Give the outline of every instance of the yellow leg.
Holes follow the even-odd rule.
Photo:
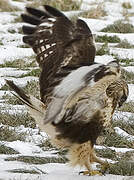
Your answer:
[[[109,167],[109,165],[107,161],[102,160],[98,157],[96,155],[94,151],[93,146],[92,148],[90,147],[91,148],[90,151],[90,163],[85,163],[85,167],[87,168],[87,171],[80,172],[84,175],[88,175],[92,176],[97,175],[104,175],[104,174]],[[93,170],[91,169],[91,165],[90,164],[94,162],[98,162],[97,163],[101,164],[101,171]]]
[[[92,176],[95,175],[103,175],[103,173],[105,173],[106,170],[108,166],[108,163],[104,161],[103,161],[96,156],[94,150],[94,149],[90,141],[87,142],[82,144],[75,144],[69,149],[69,153],[68,155],[70,162],[72,166],[76,166],[77,164],[81,166],[85,166],[87,170],[85,171],[80,172],[79,174],[88,175]],[[100,165],[102,165],[102,169],[101,170],[102,172],[96,171],[92,170],[91,165],[91,163],[95,162],[102,164]]]
[[[93,161],[98,163],[102,165],[101,167],[101,171],[103,175],[109,167],[109,163],[106,161],[102,160],[98,157],[96,156],[94,152],[92,154]]]
[[[78,174],[88,175],[91,176],[98,175],[102,176],[103,175],[100,171],[94,170],[90,171],[82,171]]]
[[[89,162],[90,161],[86,161],[85,166],[87,169],[86,171],[82,171],[78,174],[80,174],[92,176],[97,175],[101,175],[99,176],[103,175],[100,171],[94,170],[92,170],[91,165]],[[91,156],[89,157],[91,158]],[[90,159],[90,160],[91,160],[92,159]]]

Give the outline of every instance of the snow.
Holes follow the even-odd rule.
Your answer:
[[[52,163],[54,164],[48,164],[44,165],[44,166],[43,170],[47,170],[47,173],[49,170],[49,174],[33,175],[35,174],[30,175],[32,174],[25,175],[27,174],[22,174],[16,173],[16,175],[12,173],[13,174],[9,173],[5,174],[0,174],[0,177],[3,178],[5,179],[3,180],[10,180],[11,178],[16,180],[17,177],[17,180],[21,179],[22,180],[28,180],[26,179],[34,180],[38,180],[36,179],[43,180],[76,180],[131,180],[127,178],[129,177],[119,176],[112,175],[100,176],[86,176],[78,175],[78,172],[73,172],[71,168],[68,167],[64,164],[56,164]],[[20,162],[19,166],[23,167],[23,166]],[[133,180],[133,177],[130,179]],[[36,165],[35,168],[36,170]]]
[[[128,112],[126,112],[116,111],[113,116],[113,119],[117,121],[121,121],[120,120],[124,122],[128,122],[131,123],[130,120],[131,119],[133,119],[134,117],[134,113]]]
[[[13,77],[18,77],[24,75],[25,75],[29,72],[31,71],[17,69],[15,68],[0,68],[0,77],[13,76],[11,77],[15,76]]]
[[[22,59],[26,57],[29,57],[33,55],[33,53],[32,49],[26,48],[20,48],[13,46],[7,46],[1,47],[0,45],[0,53],[1,51],[0,56],[0,60],[1,58],[0,64],[2,64],[6,62],[7,61],[14,61],[16,59]]]
[[[108,147],[96,145],[95,148],[98,149],[105,149],[109,148],[109,149],[113,150],[118,153],[125,153],[130,151],[134,151],[134,149],[130,148],[122,148]]]
[[[134,102],[134,84],[128,84],[129,91],[129,95],[127,99],[127,102]]]
[[[124,68],[126,71],[134,73],[134,67],[132,66],[126,66],[128,67],[124,67]]]
[[[0,90],[0,99],[5,95],[12,95],[11,92],[3,90]]]
[[[95,62],[103,64],[105,64],[105,65],[114,60],[116,60],[112,57],[114,56],[107,55],[104,55],[100,56],[96,56],[95,58]]]
[[[21,141],[19,140],[11,142],[5,141],[0,141],[0,145],[3,144],[8,147],[10,147],[20,153],[13,155],[0,154],[0,179],[7,180],[38,180],[82,180],[134,180],[134,177],[120,176],[112,175],[108,174],[104,176],[97,176],[91,177],[77,174],[82,170],[80,167],[71,168],[68,163],[64,164],[60,163],[51,163],[39,165],[35,164],[30,164],[22,162],[16,161],[5,161],[5,159],[9,157],[27,156],[36,157],[34,156],[43,157],[58,157],[55,150],[47,151],[45,148],[45,150],[39,146],[43,141],[49,138],[47,134],[39,131],[38,126],[34,129],[30,128],[26,128],[22,125],[17,127],[13,127],[6,125],[1,124],[0,127],[7,127],[10,129],[14,129],[15,132],[20,133],[26,133],[25,141]],[[7,12],[0,12],[0,43],[3,43],[0,46],[0,64],[3,64],[9,61],[11,62],[17,59],[21,59],[27,61],[31,61],[30,57],[34,55],[33,49],[29,48],[22,48],[23,43],[22,40],[22,34],[20,34],[19,29],[25,23],[14,23],[15,18],[22,13],[21,11],[17,12],[14,11],[13,13]],[[126,39],[130,43],[134,45],[134,33],[128,33],[124,34],[118,33],[108,33],[100,32],[100,30],[117,20],[124,19],[122,14],[123,10],[122,5],[123,2],[130,2],[133,8],[127,11],[133,13],[134,7],[134,0],[120,0],[116,1],[92,0],[83,0],[83,2],[80,11],[76,11],[66,12],[67,16],[71,16],[74,14],[78,14],[84,10],[89,10],[99,4],[103,3],[108,15],[99,19],[89,19],[81,17],[89,26],[94,34],[98,35],[117,36],[122,40]],[[25,70],[9,67],[11,68],[0,68],[0,89],[5,83],[5,79],[13,80],[15,84],[21,87],[25,87],[28,82],[32,80],[38,81],[38,77],[28,77],[18,78],[22,75],[26,75],[31,69]],[[11,92],[7,91],[0,90],[0,111],[3,113],[7,112],[11,114],[21,113],[27,113],[26,107],[23,105],[10,105],[6,104],[6,100],[2,99],[5,94],[12,95]],[[110,54],[114,54],[118,56],[123,59],[134,59],[134,49],[123,49],[114,47],[115,43],[111,43],[113,44],[109,44]],[[113,118],[115,120],[122,121],[122,123],[133,123],[134,115],[133,113],[116,111]],[[120,148],[100,146],[96,145],[95,148],[98,149],[104,149],[109,148],[117,153],[123,153],[130,152],[134,151],[134,148]],[[102,56],[96,56],[95,61],[99,63],[106,64],[116,59],[111,55],[104,55]],[[116,133],[130,141],[134,141],[134,136],[129,134],[120,128],[116,126],[114,129]],[[9,170],[18,169],[35,170],[39,172],[39,174],[21,173],[12,173],[7,171]],[[134,84],[129,84],[129,96],[126,102],[134,102]],[[13,6],[16,6],[21,9],[24,13],[24,7],[26,6],[27,0],[21,2],[9,0]],[[126,71],[130,72],[134,72],[134,66],[129,66],[127,67],[123,67]],[[130,22],[134,24],[134,17],[129,17]],[[98,47],[103,44],[97,43]],[[110,158],[108,161],[114,163]],[[9,32],[14,31],[14,34]]]
[[[96,35],[101,36],[107,35],[108,36],[113,37],[111,36],[116,36],[120,38],[122,40],[127,40],[130,44],[134,45],[134,40],[133,42],[134,38],[134,34],[132,33],[126,33],[128,34],[124,33],[126,34],[117,33],[113,33],[101,32],[96,32]]]
[[[99,31],[104,28],[108,26],[107,25],[111,24],[113,22],[109,21],[100,19],[101,20],[95,19],[89,19],[80,17],[80,19],[84,20],[90,28],[94,35],[97,31]]]
[[[56,153],[55,155],[56,151],[50,151],[52,152],[47,151],[43,151],[40,147],[34,144],[35,143],[24,142],[17,140],[18,141],[8,142],[4,142],[4,146],[5,145],[8,147],[12,148],[21,154],[21,155],[26,156],[31,156],[46,157],[57,157]]]
[[[37,77],[27,76],[26,77],[15,79],[17,78],[11,77],[5,77],[7,78],[3,77],[0,77],[0,88],[6,84],[5,79],[14,81],[15,84],[21,87],[23,87],[27,85],[27,83],[33,80],[38,81],[38,78]]]
[[[22,26],[22,24],[18,23],[17,26],[14,27],[13,25],[10,25],[10,28],[9,25],[6,25],[6,28],[5,25],[3,29],[4,33],[0,34],[0,38],[1,38],[3,44],[4,44],[3,48],[5,48],[5,46],[11,46],[9,45],[16,46],[24,45],[23,41],[22,40],[22,34],[18,34],[17,31],[18,33],[18,28],[21,28]],[[16,33],[13,34],[6,32],[6,29],[12,29],[12,28],[14,29]],[[31,52],[30,48],[29,49]]]
[[[110,50],[110,54],[113,54],[118,55],[119,58],[128,59],[134,59],[134,49],[127,49],[117,48],[111,47]]]
[[[115,132],[121,136],[125,138],[129,141],[134,141],[134,136],[130,135],[126,132],[120,128],[118,127],[114,127]]]
[[[12,15],[10,14],[12,13],[7,12],[3,12],[1,13],[0,14],[0,24],[10,23],[10,22],[14,20],[14,16]],[[1,30],[3,28],[0,28],[0,32]]]
[[[40,132],[38,128],[33,128],[35,129],[31,128],[26,128],[22,125],[20,126],[15,128],[15,131],[19,133],[26,133],[27,135],[25,141],[26,142],[35,143],[33,144],[39,145],[47,139],[48,139],[49,136],[44,132]]]

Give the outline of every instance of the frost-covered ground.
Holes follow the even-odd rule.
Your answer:
[[[134,83],[134,48],[118,48],[115,46],[119,43],[106,43],[97,41],[97,50],[106,45],[103,49],[108,48],[108,51],[102,54],[97,54],[95,61],[106,64],[111,61],[118,58],[123,67],[126,72],[125,78],[126,78],[129,84],[129,96],[127,101],[123,108],[116,111],[113,122],[113,129],[114,133],[111,139],[111,143],[106,141],[111,136],[102,135],[102,140],[98,141],[95,147],[100,156],[106,159],[113,164],[117,163],[119,161],[125,162],[125,166],[121,167],[122,163],[118,167],[123,169],[119,171],[114,170],[106,173],[106,176],[96,176],[92,177],[79,175],[79,171],[83,169],[79,167],[74,168],[70,167],[63,152],[56,149],[49,144],[49,137],[45,133],[40,131],[35,125],[33,121],[28,119],[27,111],[24,105],[17,101],[16,99],[8,89],[5,83],[5,79],[11,79],[18,85],[23,88],[27,87],[32,94],[37,94],[35,86],[38,81],[38,67],[36,63],[32,49],[23,44],[21,30],[22,23],[19,18],[20,15],[28,1],[24,0],[18,1],[10,0],[11,6],[20,8],[20,11],[0,12],[0,180],[38,180],[64,180],[112,180],[134,180],[134,132]],[[80,15],[82,19],[86,21],[95,36],[119,37],[121,41],[126,39],[130,45],[134,45],[134,33],[118,33],[102,32],[101,30],[111,24],[118,20],[122,20],[124,22],[128,22],[134,25],[134,0],[127,0],[107,1],[103,0],[99,1],[91,0],[83,0],[80,11],[74,12],[67,12],[68,16],[87,10],[91,11],[92,9],[97,7],[102,8],[106,12],[105,16],[101,16],[96,19],[83,17]],[[124,2],[130,3],[131,7],[130,9],[122,6]],[[92,168],[98,168],[95,163]]]

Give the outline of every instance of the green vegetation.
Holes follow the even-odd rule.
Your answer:
[[[123,119],[115,120],[113,122],[113,126],[115,127],[119,127],[129,134],[134,136],[134,121],[132,117],[131,117],[128,119],[129,120],[124,122]]]
[[[0,123],[2,123],[4,125],[13,126],[11,127],[16,127],[22,125],[26,126],[24,127],[28,127],[35,128],[36,127],[35,120],[32,118],[31,117],[28,113],[23,113],[19,114],[15,113],[17,114],[9,114],[8,110],[7,112],[0,112]],[[6,134],[6,130],[10,130],[7,128],[3,129],[3,133],[4,131]],[[12,134],[12,131],[11,132]]]
[[[114,131],[114,126],[115,128],[117,124],[114,125],[114,121],[113,120],[112,127],[108,128],[109,129],[105,128],[103,131],[101,135],[102,138],[100,142],[97,142],[97,144],[102,145],[104,145],[108,147],[114,147],[123,148],[121,147],[128,148],[133,148],[134,146],[133,142],[129,141],[126,137],[123,137],[118,134]]]
[[[19,76],[22,78],[28,76],[34,76],[39,77],[40,73],[40,70],[41,69],[37,68],[32,70],[26,74]]]
[[[1,39],[0,41],[0,46],[3,45],[4,45]]]
[[[110,36],[105,35],[101,36],[97,36],[95,39],[96,42],[99,42],[104,43],[102,42],[107,43],[119,43],[121,41],[119,37],[115,35],[114,36]]]
[[[127,102],[129,103],[124,103],[122,107],[121,106],[119,110],[125,112],[130,112],[134,113],[134,102]]]
[[[40,95],[39,86],[39,82],[38,82],[34,80],[30,80],[32,81],[28,81],[27,84],[23,89],[27,94],[30,94],[39,99],[40,99]]]
[[[18,11],[20,10],[18,7],[14,6],[7,0],[0,0],[0,12],[5,12]]]
[[[134,83],[134,73],[133,72],[129,72],[124,70],[122,70],[122,76],[127,82],[127,83],[131,84],[129,83]]]
[[[109,53],[108,43],[104,43],[100,49],[98,51],[97,49],[96,55],[100,55],[101,56],[106,54],[110,54]]]
[[[39,146],[42,148],[44,148],[45,152],[47,150],[53,149],[54,148],[51,143],[50,140],[51,139],[46,139],[46,140],[42,142]],[[55,147],[55,149],[56,149],[56,148]]]
[[[1,90],[5,90],[5,91],[9,90],[9,88],[5,83],[0,89]]]
[[[122,66],[129,66],[134,64],[134,59],[125,58],[121,58],[117,55],[115,54],[111,54],[114,58],[116,60],[120,63],[121,63]],[[122,70],[123,75],[125,73],[123,69]],[[126,73],[127,73],[127,72],[126,71]],[[128,73],[129,73],[129,72],[128,71]]]
[[[116,47],[121,48],[131,49],[129,48],[134,48],[134,45],[130,44],[127,40],[124,40],[120,41],[118,45],[114,46]]]
[[[117,33],[134,33],[134,26],[132,24],[128,23],[121,22],[123,21],[121,20],[117,20],[119,21],[115,21],[114,24],[109,25],[101,30],[102,32]]]
[[[108,169],[110,174],[113,174],[127,176],[133,176],[134,174],[134,162],[131,161],[121,160],[120,161],[114,164],[110,164],[110,168]]]
[[[27,84],[23,89],[27,94],[30,94],[38,98],[39,100],[40,96],[39,87],[39,82],[38,82],[34,80],[30,80],[32,81],[28,81]],[[0,90],[5,90],[5,91],[9,90],[9,86],[6,84],[4,85],[0,88]],[[7,95],[2,96],[4,97],[7,98],[5,97],[10,98],[8,99],[12,101],[12,97],[10,97]],[[19,102],[18,100],[19,104],[21,104],[20,101]],[[15,101],[17,101],[16,98]]]
[[[5,126],[7,127],[2,126],[1,128],[0,126],[0,141],[9,141],[10,142],[20,140],[21,141],[25,141],[25,135],[27,134],[23,133],[19,133],[14,131],[16,130],[9,128],[11,127]]]
[[[93,18],[98,19],[107,15],[106,11],[105,10],[104,4],[102,3],[100,3],[96,8],[92,8],[89,10],[82,13],[81,14],[82,17],[87,18]]]
[[[133,146],[133,142],[131,142],[126,138],[122,137],[119,135],[115,133],[108,134],[108,133],[104,135],[106,138],[104,143],[105,145],[110,147],[111,146],[117,147],[132,148]]]
[[[14,28],[10,28],[9,30],[8,28],[8,32],[12,34],[16,33],[16,30]]]
[[[14,169],[12,170],[8,170],[8,172],[15,173],[19,173],[28,174],[26,173],[31,174],[40,174],[39,171],[38,169],[38,171],[34,170],[30,170],[22,169]],[[45,173],[44,171],[44,173],[42,172],[44,175]]]
[[[6,146],[3,144],[1,144],[0,147],[0,154],[18,154],[18,152],[11,148]]]
[[[117,163],[111,164],[106,173],[114,174],[134,176],[134,164],[132,160],[134,156],[134,151],[125,153],[119,153],[109,148],[110,146],[115,147],[134,148],[134,142],[130,141],[126,138],[119,135],[114,131],[114,127],[119,127],[129,134],[134,136],[134,121],[131,117],[127,122],[122,119],[117,120],[113,120],[112,124],[110,128],[104,130],[99,138],[102,140],[96,144],[102,145],[106,147],[105,149],[96,149],[97,155],[103,158],[108,158],[119,162]],[[0,112],[0,141],[10,141],[8,142],[19,140],[25,142],[29,132],[25,132],[21,133],[16,130],[20,125],[24,125],[24,127],[36,128],[36,124],[34,119],[30,117],[30,115],[22,110],[22,113],[18,113],[17,110],[14,114],[10,114],[9,110],[9,105],[22,105],[23,104],[17,97],[6,94],[1,98],[6,101],[5,107],[1,107]],[[56,163],[66,163],[67,161],[66,156],[67,150],[59,149],[55,148],[51,143],[50,139],[46,139],[41,141],[39,147],[45,151],[50,151],[55,150],[51,157],[25,156],[21,155],[16,151],[14,149],[10,148],[3,144],[0,144],[0,154],[5,154],[9,155],[15,154],[15,157],[9,157],[4,160],[9,161],[19,161],[25,163],[39,165],[37,164]],[[36,62],[35,55],[24,58],[17,59],[13,61],[8,61],[4,64],[0,64],[0,68],[9,67],[21,69],[30,71],[25,75],[19,76],[22,78],[26,76],[34,76],[39,77],[40,71]],[[27,0],[29,6],[38,7],[42,5],[47,4],[57,8],[62,11],[79,10],[81,5],[82,0],[80,2],[76,0],[41,0],[43,1],[35,0]],[[122,40],[116,35],[113,36],[109,34],[110,35],[96,36],[96,42],[104,43],[101,47],[97,52],[97,55],[101,55],[110,54],[108,43],[119,43],[114,47],[121,48],[134,48],[134,45],[132,45],[126,40]],[[75,15],[69,18],[75,22],[79,15],[85,18],[95,18],[99,19],[107,15],[103,2],[98,5],[95,1],[94,7],[96,6],[96,8],[92,8],[88,11],[83,12],[79,14]],[[119,20],[108,26],[102,29],[103,32],[122,33],[134,33],[134,26],[126,21]],[[19,17],[15,11],[19,9],[11,5],[8,0],[0,0],[0,12],[9,11],[14,18],[12,24],[18,23],[22,21],[20,15]],[[23,88],[26,93],[31,94],[35,97],[40,98],[39,91],[40,91],[38,81],[32,80]],[[12,169],[7,172],[20,173],[38,174],[40,173],[38,169],[30,170],[19,168],[17,169]],[[123,105],[118,111],[130,112],[134,113],[134,102],[128,102]],[[134,83],[134,73],[128,72],[123,70],[122,73],[123,78],[129,83]],[[134,64],[134,59],[124,59],[119,57],[113,54],[113,57],[125,66]],[[130,12],[127,10],[132,8],[131,3],[123,2],[122,6],[127,17],[134,14],[133,12]],[[13,33],[22,33],[22,29],[20,28],[17,29],[13,27],[8,29],[8,32]],[[29,48],[28,44],[23,44],[16,46],[19,48]],[[9,87],[5,84],[0,90],[9,90]],[[0,45],[3,46],[3,39],[0,39]],[[13,0],[16,1],[25,2],[25,0]],[[46,175],[46,172],[40,172]]]
[[[107,148],[105,149],[97,149],[95,150],[98,156],[104,158],[112,159],[113,160],[117,160],[116,156],[116,152],[115,151],[110,149],[111,148]]]
[[[17,157],[10,157],[5,159],[5,161],[19,161],[31,164],[39,164],[54,163],[64,163],[68,160],[64,157],[41,157],[33,156],[35,157],[31,156],[19,156]]]
[[[23,102],[15,96],[13,94],[13,96],[6,94],[5,95],[4,94],[2,98],[6,100],[6,103],[14,105],[22,105],[25,103],[21,103]]]
[[[122,5],[123,8],[127,9],[131,9],[132,8],[132,4],[131,6],[130,2],[123,2]]]
[[[69,0],[61,0],[63,1],[59,0],[51,0],[47,1],[49,0],[45,0],[39,1],[40,0],[35,0],[34,2],[32,1],[27,4],[27,6],[30,6],[37,7],[41,6],[45,4],[52,6],[60,10],[65,11],[75,10],[79,10],[81,5],[81,2],[77,1]]]
[[[36,64],[35,56],[31,56],[31,57],[26,58],[26,60],[21,59],[17,59],[13,61],[7,61],[3,64],[0,64],[0,66],[1,68],[6,67],[10,67],[22,69],[28,69],[30,67],[37,67],[37,62]]]
[[[30,48],[30,46],[26,44],[23,44],[17,47],[21,48]]]

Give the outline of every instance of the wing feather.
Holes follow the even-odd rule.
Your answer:
[[[40,87],[41,99],[45,102],[46,97],[52,94],[52,92],[55,86],[56,85],[61,82],[61,80],[73,70],[78,68],[84,65],[90,65],[94,63],[95,52],[95,48],[91,31],[87,25],[83,20],[78,19],[76,23],[72,23],[64,14],[51,6],[45,5],[45,11],[40,10],[28,7],[26,8],[27,14],[22,14],[22,18],[24,22],[31,24],[33,26],[23,26],[22,29],[25,35],[23,38],[23,41],[31,46],[36,54],[36,58],[38,63],[42,70],[40,77]]]

